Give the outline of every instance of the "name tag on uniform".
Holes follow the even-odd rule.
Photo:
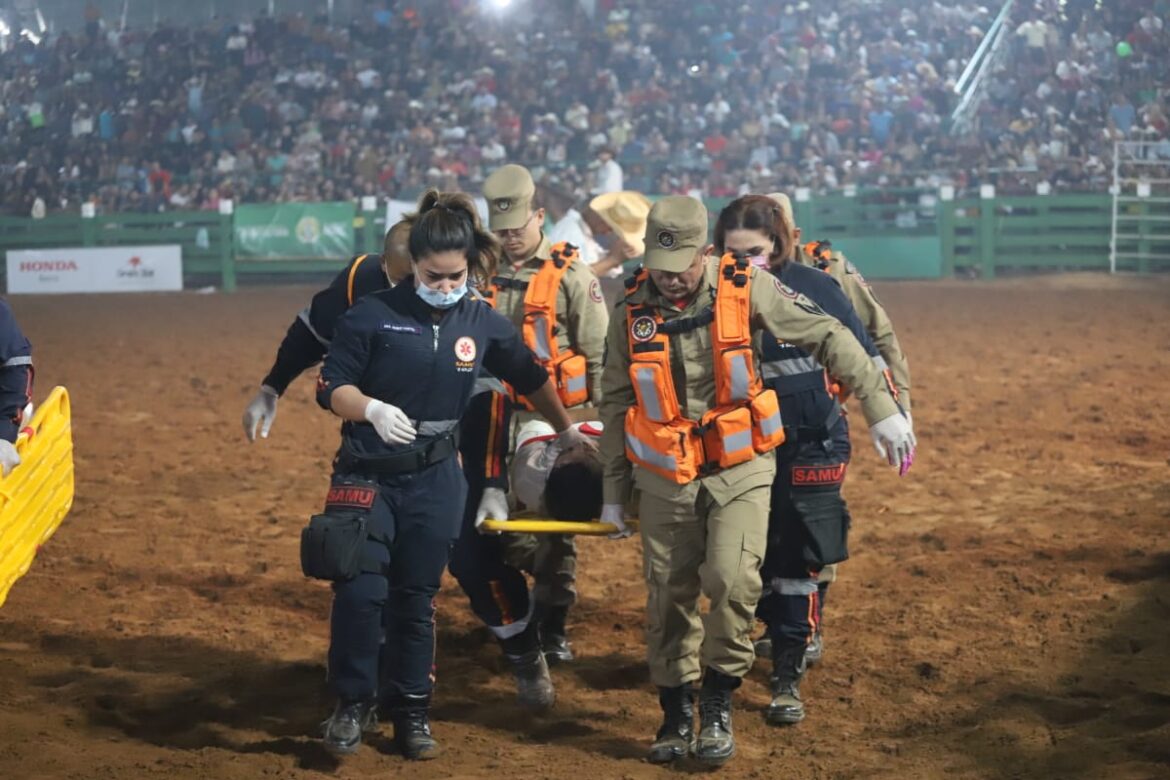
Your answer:
[[[403,324],[384,322],[381,326],[381,330],[397,333],[416,335],[421,335],[421,329],[417,326],[407,324]]]

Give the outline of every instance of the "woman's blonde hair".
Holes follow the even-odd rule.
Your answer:
[[[469,283],[482,289],[489,284],[494,276],[502,254],[501,246],[495,236],[483,227],[472,197],[463,192],[443,192],[429,188],[420,198],[417,212],[404,216],[403,221],[410,226],[408,245],[411,256],[415,262],[432,254],[449,251],[463,251],[467,258]]]

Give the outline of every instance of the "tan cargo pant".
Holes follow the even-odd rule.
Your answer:
[[[706,666],[733,677],[744,677],[750,669],[755,655],[749,633],[753,629],[755,608],[763,589],[759,571],[766,548],[770,486],[751,488],[721,507],[702,486],[693,501],[684,498],[666,499],[642,492],[639,507],[640,533],[643,539],[644,571],[648,589],[647,649],[651,680],[655,685],[672,687],[700,680]],[[699,609],[700,592],[710,599],[710,610],[700,617]]]
[[[567,607],[575,603],[577,594],[575,588],[577,559],[575,537],[561,534],[505,534],[505,559],[509,565],[530,573],[533,577],[533,598],[537,603],[550,606]]]

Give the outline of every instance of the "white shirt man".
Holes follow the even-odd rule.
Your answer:
[[[622,191],[624,187],[624,176],[622,167],[609,153],[602,153],[602,161],[597,172],[597,183],[594,192],[601,194]]]

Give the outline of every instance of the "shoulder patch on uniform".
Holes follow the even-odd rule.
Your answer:
[[[800,295],[795,290],[785,284],[777,277],[772,277],[777,290],[785,297],[795,300]]]
[[[590,283],[589,288],[589,297],[596,303],[603,303],[603,297],[600,282],[598,279],[594,278]]]
[[[826,312],[817,304],[810,299],[803,295],[799,295],[794,302],[796,306],[810,314],[823,316],[827,316]]]

